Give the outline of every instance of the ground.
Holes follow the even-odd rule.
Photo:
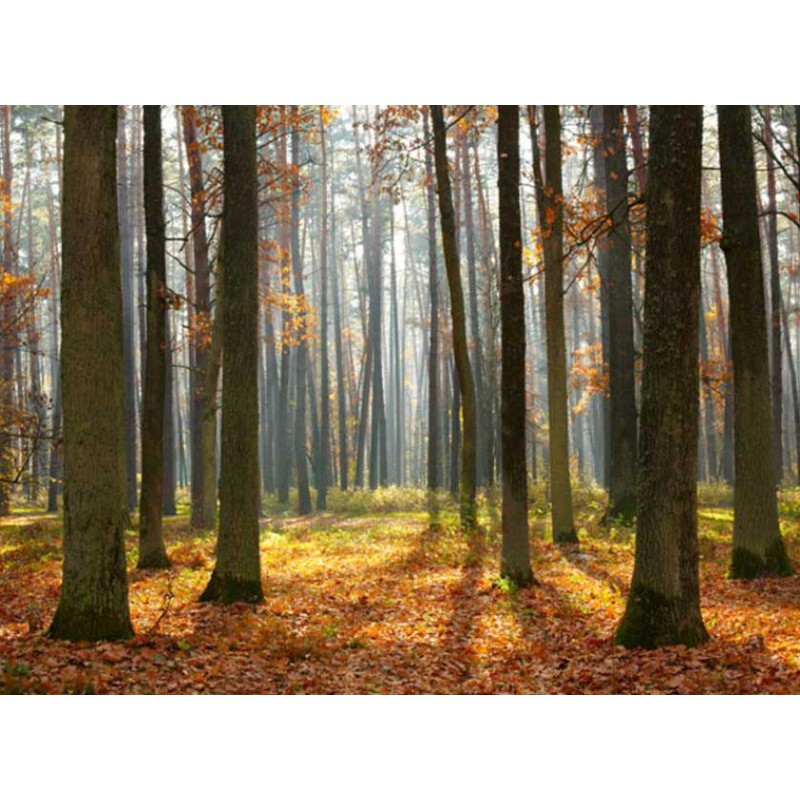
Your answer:
[[[540,586],[521,590],[497,580],[499,558],[496,505],[491,498],[483,504],[484,533],[470,540],[457,529],[455,515],[446,502],[434,527],[418,501],[404,511],[391,510],[403,501],[340,505],[340,511],[301,518],[271,506],[262,522],[261,554],[266,601],[259,606],[198,604],[213,565],[214,536],[190,531],[186,515],[167,519],[167,547],[175,567],[169,572],[136,571],[136,534],[128,533],[131,614],[137,637],[124,643],[74,644],[53,641],[44,636],[59,597],[61,561],[60,518],[28,510],[0,522],[0,692],[88,693],[800,693],[800,577],[734,582],[725,577],[730,556],[732,510],[714,505],[700,507],[702,610],[712,641],[702,647],[628,651],[613,644],[613,633],[622,613],[632,567],[633,543],[630,529],[599,527],[603,502],[589,495],[579,503],[580,548],[558,548],[549,542],[546,510],[534,503],[532,521],[532,565]],[[800,512],[792,494],[782,505],[782,524],[792,562],[800,562]]]

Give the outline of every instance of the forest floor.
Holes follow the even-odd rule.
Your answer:
[[[94,644],[55,642],[44,635],[58,601],[61,567],[61,518],[31,511],[14,515],[0,523],[0,693],[796,693],[800,692],[800,577],[735,582],[727,579],[733,510],[714,506],[700,507],[701,609],[712,640],[699,648],[671,647],[656,651],[628,650],[613,645],[613,633],[623,611],[632,568],[633,544],[630,529],[599,527],[601,501],[582,504],[580,548],[562,549],[549,542],[545,513],[532,518],[532,559],[538,587],[518,590],[497,579],[499,556],[498,516],[493,502],[484,507],[485,533],[469,539],[458,531],[452,511],[444,511],[433,529],[427,513],[417,510],[386,513],[371,509],[298,517],[271,507],[262,522],[261,554],[266,600],[261,606],[199,604],[197,600],[209,577],[214,558],[214,535],[191,532],[186,515],[166,520],[167,548],[175,566],[168,572],[135,571],[136,535],[128,534],[131,615],[137,635],[127,642]],[[795,502],[783,502],[782,524],[791,558],[800,567],[800,512]]]

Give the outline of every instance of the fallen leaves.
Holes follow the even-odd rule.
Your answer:
[[[469,540],[447,525],[433,529],[418,515],[385,517],[324,515],[319,517],[266,520],[261,544],[266,598],[262,605],[217,606],[195,602],[213,564],[213,538],[192,535],[181,518],[170,522],[166,536],[174,566],[170,573],[131,571],[131,613],[138,635],[130,642],[94,644],[54,642],[42,635],[57,603],[60,575],[58,519],[32,519],[0,528],[0,691],[66,693],[782,693],[800,691],[800,578],[729,582],[725,576],[729,554],[729,523],[725,511],[701,519],[703,613],[713,640],[700,648],[671,647],[653,651],[628,651],[613,644],[613,632],[623,610],[632,563],[631,537],[613,534],[584,535],[580,552],[566,552],[536,534],[531,542],[538,587],[516,591],[495,581],[500,547],[496,532]],[[788,548],[795,557],[799,549],[795,522],[786,521]]]

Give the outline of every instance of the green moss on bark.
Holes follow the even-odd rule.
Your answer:
[[[794,571],[786,553],[785,547],[782,539],[777,539],[768,549],[765,556],[763,557],[743,547],[734,547],[729,577],[733,579],[752,579],[760,577],[780,577],[792,575]]]
[[[625,614],[617,630],[615,637],[615,643],[629,648],[640,647],[651,649],[663,646],[684,644],[690,647],[706,642],[709,637],[699,612],[687,607],[680,598],[669,598],[655,591],[644,588],[632,588]]]
[[[237,602],[258,603],[264,600],[263,589],[260,581],[244,580],[228,576],[223,578],[215,571],[212,575],[208,585],[200,597],[200,602],[209,602],[232,603]]]

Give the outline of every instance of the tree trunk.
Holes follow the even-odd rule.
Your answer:
[[[563,198],[561,162],[560,111],[559,106],[544,106],[545,150],[544,181],[541,172],[538,142],[534,135],[534,165],[539,222],[542,233],[545,268],[545,296],[546,312],[550,467],[553,539],[557,543],[577,543],[578,539],[574,524],[570,478],[567,381],[564,312]]]
[[[291,146],[291,155],[294,174],[291,193],[291,257],[298,311],[298,340],[295,378],[296,382],[294,430],[294,446],[298,488],[298,514],[310,514],[313,510],[309,486],[307,457],[306,394],[309,324],[303,278],[303,266],[300,250],[300,215],[299,211],[300,193],[299,177],[295,171],[299,169],[300,156],[299,147],[298,109],[294,105],[292,109]]]
[[[647,200],[647,256],[644,331],[644,357],[641,402],[639,493],[634,570],[625,614],[616,632],[616,643],[626,646],[696,645],[709,639],[700,612],[698,563],[696,478],[698,421],[698,335],[700,275],[700,188],[702,141],[702,106],[651,106]]]
[[[733,554],[730,575],[734,578],[752,578],[764,575],[783,575],[791,573],[779,526],[775,480],[773,442],[770,424],[770,377],[767,337],[767,323],[756,197],[757,191],[750,110],[749,106],[719,106],[719,140],[724,231],[721,243],[728,269],[729,304],[734,378],[734,420],[735,476]]]
[[[430,146],[425,148],[425,161],[429,278],[430,319],[428,373],[428,440],[427,463],[427,489],[434,491],[442,486],[440,413],[439,350],[439,297],[436,232],[435,188],[434,184],[433,163]],[[430,141],[429,114],[426,110],[423,120],[423,134],[425,142]]]
[[[164,476],[164,428],[167,366],[166,313],[167,306],[165,225],[164,221],[161,144],[161,107],[157,105],[144,106],[144,197],[147,244],[146,276],[147,292],[146,349],[141,437],[142,445],[142,481],[139,524],[139,569],[168,568],[170,563],[163,540],[162,515]]]
[[[132,228],[129,199],[126,123],[126,106],[120,106],[118,124],[118,147],[117,151],[118,193],[122,282],[124,341],[125,416],[125,454],[127,503],[129,510],[136,508],[137,500],[136,415],[136,374],[134,332],[135,284]]]
[[[258,357],[258,222],[255,106],[223,106],[224,152],[224,195],[221,251],[223,288],[221,305],[223,341],[222,436],[220,490],[220,521],[216,564],[209,583],[200,599],[204,601],[238,602],[260,602],[263,598],[260,569],[259,539],[258,388],[255,380]]]
[[[459,380],[463,413],[463,433],[461,447],[460,515],[462,528],[468,532],[477,529],[476,479],[476,433],[475,392],[469,356],[466,329],[466,318],[457,247],[455,220],[447,159],[447,145],[443,106],[431,105],[431,115],[433,123],[435,159],[443,249],[450,296],[454,356]]]
[[[63,271],[61,322],[64,425],[64,481],[65,485],[63,582],[59,602],[50,630],[52,637],[74,641],[129,638],[133,633],[129,614],[126,560],[123,534],[126,518],[122,303],[116,169],[117,108],[113,106],[68,106],[65,111],[64,189],[62,223]]]
[[[764,108],[765,125],[764,135],[767,151],[767,192],[768,198],[767,215],[768,249],[770,269],[770,294],[771,312],[770,319],[771,339],[771,388],[773,435],[773,451],[775,470],[774,480],[780,486],[783,476],[783,441],[782,437],[783,391],[783,368],[781,333],[781,297],[780,266],[778,245],[775,167],[772,157],[768,154],[772,151],[771,107],[767,104]]]
[[[323,512],[326,508],[327,490],[330,482],[329,465],[331,456],[330,447],[330,409],[328,323],[329,302],[328,293],[328,170],[327,147],[324,117],[320,108],[320,134],[322,165],[321,209],[322,225],[320,248],[321,318],[320,359],[320,460],[318,482],[317,509]]]
[[[634,364],[633,310],[631,275],[631,240],[628,213],[628,175],[622,106],[603,106],[606,200],[606,209],[614,227],[605,240],[609,251],[608,262],[609,337],[610,435],[609,517],[631,522],[636,514],[637,427]]]
[[[527,476],[525,448],[526,405],[525,394],[525,316],[522,274],[522,237],[520,208],[519,105],[499,105],[498,110],[498,135],[497,139],[499,204],[501,342],[502,352],[501,401],[502,458],[503,462],[502,501],[502,536],[501,575],[521,586],[530,585],[533,581],[530,563]]]

